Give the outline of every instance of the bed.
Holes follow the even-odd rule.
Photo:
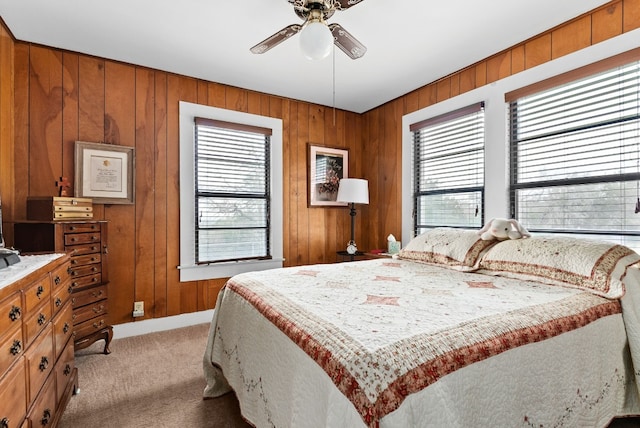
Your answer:
[[[204,356],[205,398],[218,397],[233,390],[238,397],[243,417],[255,427],[554,427],[605,427],[614,417],[640,414],[638,394],[640,358],[640,256],[625,246],[559,236],[500,241],[483,241],[474,230],[436,228],[413,239],[395,258],[284,268],[238,275],[230,279],[218,296]]]

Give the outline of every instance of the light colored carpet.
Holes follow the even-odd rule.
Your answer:
[[[59,424],[59,428],[112,427],[122,428],[155,427],[185,427],[246,428],[251,426],[241,418],[235,394],[228,394],[217,399],[203,400],[202,393],[205,386],[202,364],[209,324],[202,324],[173,330],[114,340],[111,345],[111,355],[101,354],[104,344],[103,340],[76,353],[76,363],[79,373],[79,394],[72,397]]]

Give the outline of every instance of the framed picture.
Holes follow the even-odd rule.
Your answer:
[[[94,203],[103,204],[133,204],[135,199],[134,192],[135,187],[134,182],[134,148],[116,145],[75,141],[75,165],[74,196],[92,198]]]
[[[309,192],[308,205],[312,207],[341,206],[346,206],[349,204],[336,201],[337,197],[339,182],[341,178],[348,178],[348,149],[341,149],[331,148],[309,144],[309,175],[308,179],[309,187]]]

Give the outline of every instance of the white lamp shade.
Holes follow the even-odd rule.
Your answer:
[[[334,37],[326,24],[319,21],[309,21],[304,27],[299,35],[299,40],[301,49],[305,57],[311,60],[318,60],[326,58],[330,54],[332,46],[334,42]]]
[[[368,181],[364,179],[349,178],[345,178],[341,180],[340,179],[337,197],[337,202],[342,202],[362,204],[368,204],[369,202]]]

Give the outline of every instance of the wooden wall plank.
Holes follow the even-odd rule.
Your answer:
[[[18,43],[14,46],[15,57],[14,62],[14,105],[13,109],[14,115],[14,143],[13,147],[14,151],[15,170],[14,175],[15,189],[12,202],[8,195],[2,194],[3,199],[7,199],[7,203],[13,202],[14,206],[12,210],[3,210],[3,221],[10,219],[26,219],[26,200],[29,195],[29,129],[30,125],[29,116],[29,93],[30,45]],[[2,141],[3,145],[9,143]],[[10,238],[6,235],[5,239]]]
[[[554,59],[587,47],[591,45],[591,16],[585,16],[560,27],[551,33],[552,39],[552,58]]]
[[[623,0],[623,32],[628,32],[638,28],[640,28],[640,0]]]
[[[115,267],[109,271],[109,298],[110,302],[109,313],[109,319],[112,324],[118,324],[133,321],[132,314],[136,287],[135,278],[136,231],[135,226],[135,205],[112,204],[105,206],[105,219],[109,221],[109,266]],[[105,111],[104,121],[105,132],[104,143],[121,146],[135,147],[136,127],[135,117],[136,83],[135,67],[128,65],[107,61],[104,65]],[[133,266],[129,269],[123,269],[124,266]],[[136,162],[136,168],[141,167]]]
[[[32,46],[30,64],[29,98],[30,106],[29,112],[31,125],[29,129],[29,171],[38,171],[38,174],[30,174],[29,181],[29,195],[34,196],[52,196],[56,194],[56,180],[62,173],[62,155],[60,151],[60,144],[62,137],[62,58],[61,52],[38,46]]]
[[[62,117],[63,121],[62,134],[62,170],[61,175],[67,178],[73,184],[75,173],[75,143],[79,137],[79,100],[78,96],[79,72],[79,60],[78,55],[73,53],[63,52],[62,61],[63,68],[62,72],[63,98],[63,104]],[[76,190],[72,188],[69,193],[72,194]]]
[[[0,76],[4,76],[0,81],[0,143],[0,177],[0,197],[2,197],[2,207],[5,213],[4,219],[11,218],[15,206],[14,197],[15,199],[14,188],[16,188],[14,154],[15,149],[14,136],[14,95],[13,91],[14,77],[14,43],[11,36],[5,27],[0,24]],[[4,239],[13,242],[13,231],[7,222],[2,228]]]
[[[545,34],[524,44],[525,54],[525,69],[529,69],[548,61],[551,60],[551,34]]]
[[[167,104],[167,180],[166,207],[167,217],[166,238],[168,243],[166,247],[167,279],[167,315],[176,315],[182,313],[192,312],[196,310],[197,283],[193,282],[180,283],[178,270],[179,260],[179,220],[180,216],[179,207],[179,100],[193,103],[197,102],[197,80],[175,75],[168,75]]]
[[[154,71],[154,92],[155,96],[154,113],[154,130],[155,138],[154,157],[155,161],[154,180],[154,216],[153,223],[155,237],[154,252],[154,298],[153,317],[162,317],[167,316],[167,292],[168,288],[167,271],[168,264],[167,259],[167,225],[168,221],[167,214],[167,189],[168,185],[167,168],[167,116],[168,94],[168,76],[165,72]]]
[[[622,34],[622,1],[616,1],[610,3],[607,7],[596,11],[593,15],[591,40],[593,44],[609,39],[618,35]]]
[[[506,51],[492,57],[487,60],[487,84],[492,83],[499,80],[511,75],[511,51]]]
[[[135,177],[136,188],[135,221],[135,264],[134,280],[135,284],[134,301],[143,301],[145,305],[145,318],[152,318],[155,311],[154,291],[155,277],[155,235],[154,231],[155,205],[154,191],[155,187],[155,141],[156,135],[154,118],[156,101],[155,96],[155,74],[152,70],[141,68],[135,68],[135,156],[136,160]]]

